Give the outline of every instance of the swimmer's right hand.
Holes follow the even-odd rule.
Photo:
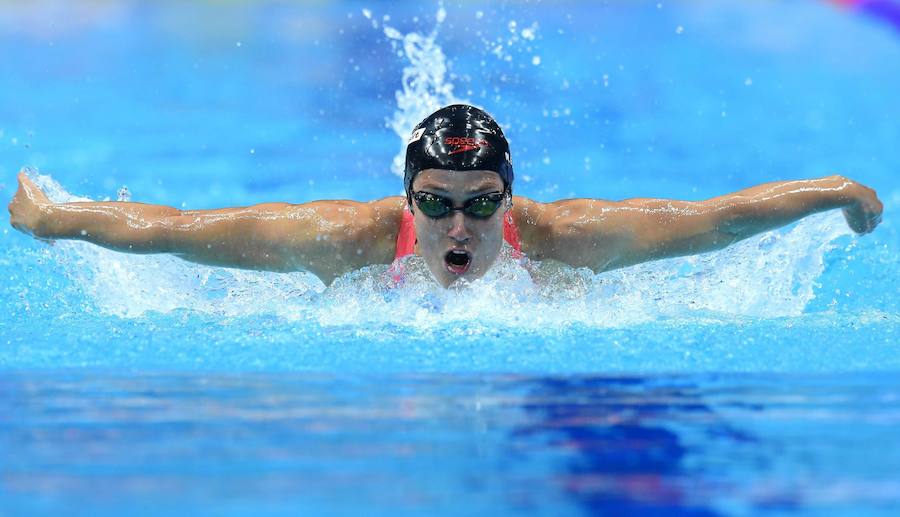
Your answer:
[[[46,237],[44,226],[46,209],[53,204],[40,188],[22,171],[18,174],[18,190],[8,206],[10,214],[10,223],[16,229],[25,233],[39,238]]]

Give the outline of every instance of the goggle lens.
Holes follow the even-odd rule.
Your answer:
[[[481,219],[489,218],[495,213],[502,203],[504,194],[499,192],[487,194],[468,200],[463,207],[453,207],[452,201],[446,198],[425,192],[419,192],[414,194],[414,199],[418,208],[425,215],[431,218],[441,218],[446,216],[452,211],[461,210],[467,215]]]
[[[416,204],[423,214],[432,218],[439,218],[445,216],[449,211],[450,207],[446,204],[444,199],[427,193],[418,193],[415,198]]]
[[[499,206],[502,198],[493,199],[486,196],[482,196],[474,199],[465,206],[464,213],[471,215],[478,218],[487,218],[495,213]]]

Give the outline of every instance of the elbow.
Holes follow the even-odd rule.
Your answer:
[[[760,226],[750,219],[744,218],[733,218],[717,226],[711,233],[713,242],[719,243],[716,249],[720,249],[750,237],[762,231],[759,227]]]
[[[126,239],[132,242],[129,247],[137,251],[139,250],[148,253],[179,253],[185,251],[176,245],[179,241],[173,228],[161,221],[160,223],[150,225],[146,228],[141,237],[133,239]]]

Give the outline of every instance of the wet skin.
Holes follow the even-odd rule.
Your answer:
[[[430,218],[414,206],[413,211],[417,237],[417,253],[422,256],[437,282],[446,288],[459,279],[474,280],[484,275],[496,259],[502,247],[503,217],[510,204],[505,202],[491,217],[484,219],[475,218],[458,211],[451,212],[448,216],[437,219]],[[416,176],[412,186],[413,191],[432,193],[452,200],[456,207],[463,206],[465,202],[480,195],[504,190],[503,182],[496,173],[489,171],[471,171],[463,172],[429,169]],[[452,250],[467,253],[471,261],[463,274],[454,272],[447,260],[447,254]]]
[[[599,272],[653,260],[717,250],[758,233],[783,226],[811,214],[841,208],[850,228],[858,234],[870,233],[881,222],[882,206],[874,190],[837,174],[821,178],[767,183],[702,201],[637,198],[620,201],[573,199],[542,203],[518,196],[488,219],[478,220],[456,211],[444,219],[431,219],[414,209],[418,249],[438,283],[447,287],[460,278],[471,280],[481,277],[496,259],[501,249],[504,211],[508,209],[519,230],[522,251],[533,260],[551,260]],[[271,271],[309,271],[328,283],[344,273],[369,265],[392,263],[406,198],[395,196],[368,202],[344,201],[316,201],[302,204],[268,203],[245,207],[204,210],[187,210],[130,202],[90,202],[52,203],[25,173],[19,173],[19,188],[9,205],[11,226],[38,239],[77,239],[128,253],[169,253],[201,264]],[[428,169],[418,174],[412,188],[450,198],[457,207],[479,194],[503,190],[499,175],[490,171],[455,171]],[[465,250],[472,260],[464,272],[448,270],[447,253],[450,249]]]

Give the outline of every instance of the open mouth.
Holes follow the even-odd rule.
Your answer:
[[[450,250],[445,256],[445,261],[448,271],[457,275],[461,275],[467,272],[471,264],[471,256],[467,251],[461,250]]]

